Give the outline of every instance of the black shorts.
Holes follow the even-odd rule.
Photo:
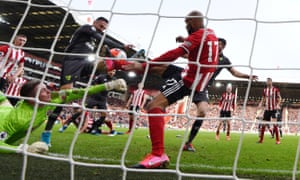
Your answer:
[[[106,110],[107,109],[107,105],[106,101],[104,102],[93,102],[91,101],[87,103],[86,107],[91,109],[95,108],[98,109],[102,109]]]
[[[60,85],[63,85],[75,82],[76,81],[80,80],[81,77],[88,76],[91,74],[94,67],[94,63],[87,60],[83,58],[84,59],[72,60],[65,60],[64,58],[62,65],[61,80]]]
[[[7,80],[1,77],[0,80],[0,91],[5,92],[6,92],[7,86],[8,88],[8,84]]]
[[[220,117],[231,117],[231,111],[220,111]]]
[[[276,118],[277,112],[276,110],[268,111],[270,110],[265,110],[263,116],[263,120],[267,121],[271,121],[271,118]]]
[[[187,95],[190,96],[191,92],[191,90],[185,86],[184,86],[181,74],[184,69],[173,65],[169,65],[165,71],[162,76],[163,79],[165,79],[165,82],[160,90],[164,96],[168,99],[169,104],[171,104],[182,98]],[[192,102],[198,104],[196,103],[203,102],[208,102],[208,93],[207,89],[201,92],[195,92],[193,98],[192,97]],[[171,94],[169,93],[174,92]],[[175,85],[174,86],[174,87],[171,86]]]
[[[140,108],[139,106],[133,106],[131,105],[129,109],[131,111],[139,112]],[[135,113],[130,112],[127,114],[132,115]]]

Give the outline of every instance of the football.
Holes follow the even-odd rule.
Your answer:
[[[35,142],[28,147],[27,151],[33,153],[46,154],[44,153],[48,152],[49,148],[47,144],[41,141],[36,141],[38,142]]]

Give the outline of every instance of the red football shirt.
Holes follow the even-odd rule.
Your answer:
[[[18,65],[22,63],[24,63],[25,59],[24,58],[25,54],[23,50],[14,48],[11,48],[7,45],[2,45],[4,46],[0,46],[0,64],[4,60],[8,52],[9,53],[8,58],[4,66],[0,68],[4,69],[0,71],[2,72],[0,75],[0,77],[6,78],[6,77],[13,69],[16,64]]]
[[[19,77],[15,79],[14,82],[10,83],[8,88],[6,92],[7,95],[14,96],[19,96],[20,94],[21,87],[28,81],[22,77]]]
[[[145,94],[145,90],[141,89],[138,89],[134,91],[132,95],[133,96],[132,99],[131,105],[134,106],[139,106],[141,108]]]
[[[188,55],[188,68],[185,75],[183,77],[184,84],[190,89],[194,82],[196,83],[196,91],[203,91],[206,87],[214,72],[217,67],[213,67],[218,64],[218,39],[212,29],[199,29],[199,30],[191,34],[185,39],[184,43],[177,48],[169,51],[159,57],[152,60],[151,62],[168,62],[173,61],[182,56],[186,54]],[[151,63],[149,67],[154,66],[158,64]],[[146,66],[146,62],[142,65]],[[198,67],[200,68],[198,71]]]
[[[277,110],[277,102],[278,104],[277,100],[280,96],[280,92],[278,88],[274,87],[269,88],[268,86],[267,88],[265,88],[263,92],[263,96],[265,99],[265,110],[274,111],[272,110]]]
[[[221,98],[219,102],[219,106],[222,112],[223,111],[231,111],[235,109],[235,94],[231,93],[230,93],[224,92],[226,93],[223,93]]]

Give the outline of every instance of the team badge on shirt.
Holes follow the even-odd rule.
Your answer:
[[[0,131],[0,141],[5,140],[7,137],[7,133],[2,131],[1,133]]]
[[[193,44],[192,43],[188,41],[184,41],[183,45],[187,47],[189,47]]]

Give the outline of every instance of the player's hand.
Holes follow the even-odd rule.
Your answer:
[[[126,44],[128,45],[124,45],[124,49],[127,51],[135,47],[135,46],[131,44]]]
[[[127,85],[124,79],[119,79],[111,81],[103,84],[105,85],[107,91],[114,90],[112,89],[122,91],[127,91]]]
[[[276,106],[277,110],[280,110],[281,108],[279,104]]]
[[[128,71],[132,71],[130,70],[135,71],[143,71],[144,70],[142,64],[138,62],[132,62],[132,63],[125,65],[122,66],[123,69]]]
[[[177,37],[176,38],[176,42],[181,43],[185,41],[185,38],[183,36],[179,36]]]
[[[253,76],[249,78],[253,81],[258,81],[258,76],[256,75],[251,75]]]
[[[14,76],[10,75],[8,77],[7,75],[7,80],[9,83],[13,83],[15,79]]]
[[[45,154],[47,151],[48,153],[49,148],[47,144],[44,142],[39,141],[32,143],[29,147],[28,145],[27,151],[32,153]]]

